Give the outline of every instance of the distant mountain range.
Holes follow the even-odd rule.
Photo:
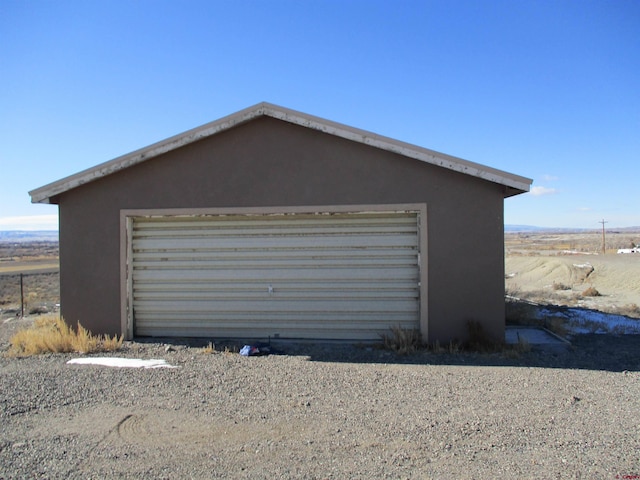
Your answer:
[[[59,232],[56,230],[46,230],[44,231],[0,231],[0,242],[29,242],[44,241],[59,242]]]
[[[505,232],[535,232],[547,230],[543,227],[532,226],[528,225],[505,225]]]
[[[528,225],[505,225],[505,232],[518,233],[528,233],[551,232],[563,233],[580,232],[586,232],[592,230],[596,230],[597,226],[592,229],[576,228],[541,227]]]
[[[580,233],[596,231],[600,231],[601,227],[587,228],[570,228],[548,227],[542,227],[526,225],[505,225],[505,232],[510,233]],[[622,233],[627,232],[631,233],[640,232],[640,226],[636,226],[632,227],[621,227],[619,228],[613,227],[605,229],[609,232],[620,232]]]

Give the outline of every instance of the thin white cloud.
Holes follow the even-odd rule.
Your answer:
[[[541,178],[545,181],[558,181],[559,179],[559,177],[547,174],[546,174]]]
[[[7,217],[0,217],[0,230],[23,230],[27,231],[40,230],[58,230],[58,215],[54,214],[48,215],[19,216]]]
[[[576,209],[581,212],[588,212],[593,210],[592,208],[588,207],[580,207]]]
[[[542,186],[533,186],[530,191],[531,195],[536,196],[541,196],[555,194],[559,191],[558,190],[553,188],[550,188]]]

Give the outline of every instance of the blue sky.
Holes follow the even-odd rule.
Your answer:
[[[221,1],[41,1],[3,0],[0,4],[0,229],[56,228],[57,206],[31,205],[28,191],[264,100],[534,179],[532,193],[505,200],[505,223],[557,227],[600,228],[599,220],[606,219],[608,227],[640,226],[640,2],[633,0],[565,0],[385,1],[317,0]]]

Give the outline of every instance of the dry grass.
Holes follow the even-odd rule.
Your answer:
[[[523,323],[517,320],[531,315],[531,311],[535,312],[538,307],[544,305],[579,307],[581,302],[586,297],[602,295],[595,288],[591,287],[580,293],[572,291],[570,286],[566,291],[561,284],[554,284],[550,290],[536,290],[522,291],[515,287],[507,289],[506,306],[507,321],[518,324]]]
[[[201,351],[202,354],[208,354],[208,355],[212,354],[217,353],[215,346],[212,342],[209,342],[208,345],[202,348]]]
[[[506,345],[503,339],[496,339],[489,336],[480,322],[472,321],[467,322],[468,340],[463,344],[454,340],[450,341],[446,344],[441,344],[438,340],[428,345],[422,345],[421,336],[419,330],[403,328],[399,326],[391,327],[390,334],[381,335],[383,349],[390,350],[402,355],[415,353],[424,348],[433,354],[458,354],[464,352],[491,353],[501,353],[505,355],[517,356],[531,351],[531,346],[525,339],[521,339],[517,345]]]
[[[456,354],[461,352],[462,348],[458,342],[454,341],[450,341],[446,346],[442,346],[438,340],[429,346],[430,351],[436,354]]]
[[[532,348],[530,344],[525,338],[519,337],[518,339],[518,343],[511,345],[505,345],[504,349],[502,353],[504,357],[512,359],[519,358],[523,354],[531,352]]]
[[[10,347],[7,353],[10,356],[29,356],[47,353],[67,353],[71,352],[86,353],[102,352],[118,350],[122,345],[123,337],[100,335],[94,335],[78,323],[76,330],[65,323],[63,319],[56,315],[47,315],[35,320],[33,327],[19,331],[10,339]]]
[[[569,332],[567,327],[567,323],[565,319],[558,317],[552,317],[544,319],[543,326],[550,331],[563,338],[566,338]]]
[[[399,354],[406,354],[413,353],[420,349],[422,343],[420,331],[416,329],[408,329],[398,326],[394,326],[390,328],[391,333],[380,335],[383,343],[383,348],[394,351]]]

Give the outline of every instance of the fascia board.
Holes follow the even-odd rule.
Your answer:
[[[366,131],[320,118],[264,103],[265,114],[292,123],[374,147],[455,171],[507,186],[524,192],[528,192],[532,183],[531,179],[506,172],[418,146]]]

